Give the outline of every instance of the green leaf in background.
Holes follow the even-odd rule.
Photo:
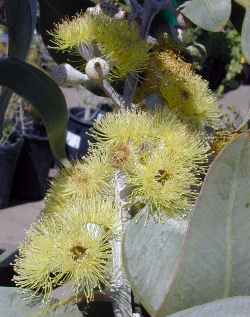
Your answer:
[[[174,235],[172,226],[165,224],[165,232],[160,240],[160,227],[153,229],[139,226],[136,233],[136,226],[129,228],[124,240],[124,264],[133,290],[142,303],[153,317],[162,317],[197,305],[232,296],[241,296],[250,294],[250,197],[249,193],[250,183],[250,138],[249,133],[244,133],[233,142],[227,146],[211,165],[198,200],[193,212],[183,248],[180,228]],[[158,301],[155,297],[155,292],[157,293]],[[158,247],[157,240],[161,243]],[[157,236],[154,243],[151,242]]]
[[[60,89],[54,81],[42,71],[31,65],[13,58],[10,58],[0,61],[0,84],[11,89],[29,101],[39,113],[45,125],[52,151],[57,159],[63,159],[66,157],[65,150],[65,137],[68,119],[68,113],[65,99]]]
[[[230,17],[231,11],[231,0],[191,0],[186,3],[184,8],[182,12],[185,16],[195,24],[200,27],[206,30],[214,32],[221,31],[227,22]]]
[[[37,5],[37,0],[17,0],[13,1],[6,1],[6,9],[8,25],[8,36],[9,40],[8,45],[8,55],[11,57],[15,57],[20,59],[24,61],[28,53],[33,36],[34,31],[36,23]],[[8,106],[10,99],[12,95],[12,91],[5,87],[2,91],[0,98],[0,133],[1,135],[2,126],[5,112]]]
[[[245,57],[249,64],[250,62],[250,8],[248,8],[245,15],[242,28],[241,40],[242,50]]]
[[[18,294],[17,288],[11,287],[0,287],[0,317],[33,317],[37,316],[52,317],[81,317],[82,313],[78,309],[76,305],[68,305],[64,307],[58,309],[47,314],[41,314],[41,308],[37,305],[32,306],[27,304],[20,295],[20,289]]]
[[[234,298],[229,298],[198,306],[192,308],[172,315],[169,317],[249,317],[250,307],[250,297],[232,297]]]
[[[165,299],[167,293],[174,277],[175,269],[179,261],[183,245],[187,227],[187,222],[184,221],[170,220],[163,224],[156,223],[151,218],[146,224],[146,219],[142,216],[139,221],[133,220],[130,222],[126,231],[123,242],[123,262],[127,276],[134,292],[139,300],[152,316],[156,316]]]
[[[8,38],[9,36],[8,52],[9,56],[18,58],[24,61],[28,53],[33,36],[34,31],[36,23],[37,5],[37,0],[16,0],[14,1],[7,1],[6,6],[8,26]]]

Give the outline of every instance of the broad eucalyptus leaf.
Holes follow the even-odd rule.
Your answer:
[[[51,78],[38,68],[14,58],[8,58],[0,61],[0,84],[11,89],[29,101],[39,113],[46,128],[51,148],[54,154],[57,159],[62,159],[66,158],[65,149],[65,137],[68,119],[68,113],[65,99],[60,89],[57,85]]]
[[[175,274],[175,269],[178,265],[183,247],[187,226],[187,221],[181,220],[174,220],[170,219],[164,223],[156,223],[153,218],[147,219],[143,215],[139,220],[133,219],[128,225],[123,241],[123,262],[126,273],[134,292],[136,296],[146,309],[154,316],[163,304],[170,287]]]
[[[221,31],[227,22],[230,17],[231,11],[231,0],[191,0],[186,3],[182,11],[183,14],[196,25],[206,30],[214,32]]]
[[[227,317],[248,317],[250,310],[250,297],[245,296],[243,297],[234,297],[220,300],[216,301],[206,304],[194,307],[178,313],[168,316],[171,317]]]
[[[157,233],[157,227],[149,233],[150,227],[140,225],[138,228],[133,222],[125,235],[124,246],[124,265],[133,290],[144,306],[153,317],[162,317],[191,307],[227,297],[242,295],[248,295],[250,291],[250,251],[249,247],[250,239],[250,198],[249,194],[250,182],[250,139],[249,132],[241,135],[224,149],[211,165],[192,215],[190,223],[185,239],[184,246],[182,245],[183,237],[179,234],[172,234],[170,224],[166,223],[165,233],[160,234],[159,227]],[[152,244],[154,236],[158,238]]]
[[[33,36],[34,31],[36,24],[37,4],[37,0],[18,0],[12,1],[10,0],[6,2],[6,6],[8,26],[8,34],[9,40],[8,47],[8,55],[11,57],[15,57],[20,59],[24,61],[28,53]]]
[[[17,288],[13,287],[0,287],[0,317],[32,317],[36,316],[53,317],[81,317],[82,313],[78,309],[76,305],[69,305],[60,308],[55,311],[51,311],[47,313],[43,313],[40,306],[37,304],[29,304],[25,302]]]
[[[193,306],[202,304],[223,298],[241,295],[248,295],[250,291],[250,251],[249,247],[250,239],[250,198],[249,194],[250,182],[250,139],[249,132],[243,134],[225,148],[213,163],[210,168],[198,200],[194,209],[181,260],[176,276],[171,286],[161,310],[157,312],[157,316],[162,316],[182,310]]]
[[[246,13],[244,19],[242,28],[241,41],[243,53],[249,64],[250,62],[250,5],[246,11]]]
[[[15,57],[25,61],[31,44],[36,23],[37,7],[37,0],[5,0],[6,4],[6,9],[8,29],[8,55],[11,57]],[[10,99],[12,95],[12,91],[8,88],[4,87],[2,90],[0,98],[0,131],[1,131],[5,113],[7,109]]]

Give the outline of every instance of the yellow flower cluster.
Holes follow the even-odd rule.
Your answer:
[[[175,113],[178,117],[196,128],[201,128],[205,125],[215,128],[218,126],[219,118],[219,111],[214,97],[208,87],[208,83],[204,80],[192,70],[192,65],[184,61],[171,50],[166,50],[152,55],[147,75],[141,90],[141,95],[148,94],[155,92],[159,92],[170,110]]]
[[[136,213],[145,207],[150,214],[158,219],[183,216],[190,210],[198,191],[202,177],[207,166],[209,147],[201,131],[204,126],[217,127],[219,115],[215,100],[208,88],[207,82],[193,72],[191,65],[185,62],[169,49],[149,55],[150,46],[140,37],[138,26],[125,20],[116,20],[102,14],[96,16],[81,14],[57,25],[53,33],[55,48],[62,50],[73,50],[82,45],[91,45],[109,64],[113,78],[124,79],[130,73],[135,73],[143,70],[149,66],[142,88],[146,93],[156,92],[161,95],[167,106],[152,113],[140,111],[121,111],[117,113],[110,113],[96,123],[91,133],[95,143],[91,145],[88,156],[63,169],[53,182],[45,200],[45,207],[41,220],[30,229],[17,257],[14,264],[16,285],[31,297],[43,295],[44,303],[49,303],[54,288],[68,282],[76,298],[84,296],[87,301],[92,301],[96,290],[101,290],[108,285],[112,267],[112,241],[120,229],[117,208],[114,197],[115,176],[119,171],[125,176],[131,210]]]
[[[202,173],[207,162],[208,147],[199,133],[193,132],[180,122],[175,115],[163,111],[159,111],[154,114],[143,112],[132,112],[126,111],[120,113],[107,115],[105,119],[97,123],[93,132],[93,136],[98,140],[93,151],[102,153],[106,151],[107,164],[110,164],[114,169],[117,168],[123,171],[127,177],[128,185],[131,189],[130,199],[135,203],[139,201],[150,207],[150,212],[157,215],[162,214],[172,217],[184,212],[185,209],[189,208],[194,196],[191,188],[200,184],[199,178]]]
[[[104,152],[102,154],[96,155],[90,155],[86,161],[79,161],[75,163],[70,167],[66,169],[62,169],[59,175],[51,185],[45,201],[46,205],[46,213],[63,212],[68,201],[82,200],[94,198],[95,200],[95,196],[109,191],[108,185],[111,178],[113,170],[111,166],[107,163],[107,159]]]
[[[112,68],[112,75],[117,78],[124,78],[131,72],[138,72],[146,67],[149,57],[149,50],[150,46],[144,41],[141,38],[138,30],[138,26],[134,23],[129,24],[127,20],[116,20],[102,14],[95,16],[84,14],[86,15],[80,15],[70,20],[68,19],[62,23],[57,25],[53,33],[54,39],[55,47],[62,50],[66,50],[75,48],[82,44],[96,44],[101,52],[102,56],[109,61]]]
[[[93,300],[95,289],[101,289],[108,284],[108,278],[111,268],[111,255],[112,251],[111,242],[118,229],[118,216],[112,191],[114,176],[118,170],[125,174],[130,194],[129,199],[132,206],[147,206],[150,213],[160,219],[164,217],[176,217],[185,214],[190,208],[196,195],[194,188],[200,184],[199,177],[204,171],[207,161],[208,147],[199,133],[192,131],[174,116],[166,111],[158,111],[154,113],[124,111],[119,113],[111,113],[95,124],[92,134],[96,141],[92,146],[88,157],[76,163],[71,167],[62,171],[55,179],[47,196],[44,213],[40,222],[31,228],[15,262],[15,282],[24,292],[31,291],[34,296],[43,294],[45,303],[49,301],[53,288],[67,281],[72,285],[72,291],[75,296],[84,295],[87,301]]]
[[[102,290],[105,285],[108,285],[108,280],[111,268],[111,240],[116,227],[117,214],[112,200],[92,200],[87,201],[77,200],[68,201],[68,205],[65,207],[67,212],[44,216],[40,222],[36,224],[29,230],[24,243],[19,251],[19,255],[15,262],[15,270],[16,274],[14,278],[16,285],[20,287],[27,294],[29,298],[42,295],[46,304],[49,302],[54,287],[69,281],[76,298],[84,295],[87,301],[93,300],[94,296],[94,289]]]

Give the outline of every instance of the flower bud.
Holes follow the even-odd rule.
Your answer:
[[[92,80],[96,80],[96,81],[104,79],[109,74],[110,68],[108,63],[103,59],[98,57],[99,58],[94,58],[88,61],[85,68],[85,72],[90,79]]]

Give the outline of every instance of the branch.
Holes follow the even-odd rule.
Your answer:
[[[123,92],[123,96],[125,103],[126,108],[130,108],[130,106],[132,102],[135,95],[136,89],[137,89],[138,79],[136,74],[135,73],[130,73],[126,79],[124,86]]]
[[[105,91],[107,96],[113,96],[113,98],[102,97],[94,94],[87,89],[91,88],[96,87],[96,83],[92,80],[85,74],[79,71],[70,65],[68,64],[63,64],[55,66],[52,70],[51,73],[52,78],[56,81],[59,86],[65,86],[70,85],[74,86],[77,90],[80,97],[84,104],[94,106],[95,108],[100,104],[107,104],[114,108],[114,102],[111,100],[115,98],[116,100],[115,104],[117,104],[119,100],[119,95],[115,96],[115,91],[112,91],[112,87],[109,87],[105,82]]]
[[[126,103],[122,96],[119,95],[119,94],[112,86],[104,77],[105,77],[102,70],[99,60],[96,59],[96,62],[93,64],[96,72],[99,74],[99,78],[96,82],[102,89],[106,95],[112,99],[116,106],[122,110],[126,109]],[[89,62],[95,59],[96,54],[97,56],[97,51],[95,47],[91,45],[80,45],[79,50],[81,55],[85,60],[85,61]]]
[[[104,79],[101,83],[101,86],[103,90],[106,94],[106,95],[110,97],[113,101],[121,110],[125,110],[126,108],[126,103],[124,99],[120,96],[108,81]]]
[[[113,244],[113,278],[111,292],[112,292],[113,304],[114,313],[115,317],[133,317],[131,298],[131,289],[128,281],[125,275],[123,270],[122,257],[122,243],[121,239],[126,229],[130,217],[127,206],[127,202],[126,181],[125,176],[120,172],[118,172],[115,177],[115,193],[116,203],[119,208],[119,221],[120,231],[116,238],[114,239]]]

